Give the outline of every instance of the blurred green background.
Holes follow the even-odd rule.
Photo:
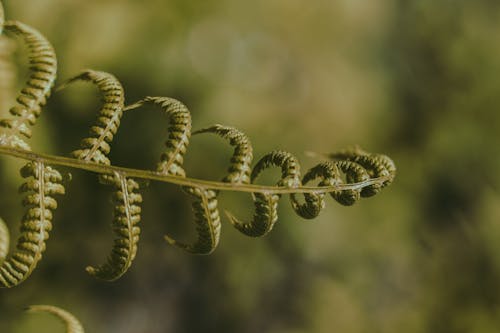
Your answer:
[[[7,18],[16,19],[39,29],[54,45],[59,57],[59,82],[87,67],[114,73],[124,85],[128,104],[146,95],[170,96],[181,100],[191,109],[194,129],[217,123],[234,126],[251,136],[257,159],[272,149],[286,149],[300,157],[304,170],[319,162],[306,156],[303,151],[331,152],[355,143],[370,151],[389,154],[399,167],[395,183],[377,196],[346,208],[330,200],[319,218],[308,222],[294,215],[285,197],[281,200],[279,221],[269,236],[253,240],[238,233],[224,218],[220,246],[212,256],[194,257],[167,245],[161,236],[166,232],[188,242],[195,237],[189,198],[175,186],[152,183],[144,193],[142,232],[138,255],[130,271],[114,284],[94,280],[84,272],[85,265],[103,263],[112,245],[110,195],[93,174],[71,170],[73,177],[55,215],[54,226],[44,259],[31,277],[19,287],[0,291],[0,333],[63,332],[62,325],[48,316],[23,314],[22,309],[29,304],[56,304],[74,313],[85,325],[87,332],[240,332],[298,333],[303,332],[498,332],[500,328],[500,114],[497,110],[500,100],[500,3],[496,1],[316,0],[209,0],[201,1],[179,0],[20,0],[4,2]],[[76,148],[99,108],[99,95],[91,85],[79,84],[53,95],[33,132],[32,145],[36,151],[65,155]],[[125,114],[110,156],[115,165],[153,169],[166,137],[166,120],[157,109],[147,108]],[[224,175],[231,149],[221,139],[207,135],[193,138],[185,163],[189,176],[218,180]],[[0,211],[15,235],[22,211],[16,190],[21,182],[17,169],[23,162],[2,156]],[[251,215],[250,195],[223,193],[219,206],[247,217]],[[15,43],[18,75],[22,83],[26,74],[25,53],[21,43]],[[13,104],[13,96],[2,96],[2,115]]]

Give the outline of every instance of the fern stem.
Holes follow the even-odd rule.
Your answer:
[[[235,184],[191,178],[166,175],[156,171],[128,168],[109,165],[104,165],[78,159],[46,154],[8,147],[4,146],[0,146],[0,155],[7,155],[26,160],[42,162],[46,164],[64,166],[76,169],[84,170],[100,174],[107,174],[111,175],[115,172],[121,173],[126,177],[131,177],[169,183],[184,186],[196,187],[214,190],[240,192],[271,194],[312,193],[328,193],[336,191],[351,190],[357,190],[375,184],[382,184],[388,180],[392,180],[393,176],[391,175],[369,179],[365,181],[348,184],[340,184],[332,186],[299,186],[295,187],[258,185],[248,184]]]

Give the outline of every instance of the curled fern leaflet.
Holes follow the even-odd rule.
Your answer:
[[[30,74],[29,79],[17,98],[17,104],[9,110],[12,118],[0,120],[0,128],[4,129],[0,135],[0,145],[9,146],[15,148],[30,150],[29,146],[21,136],[26,138],[30,138],[32,134],[30,126],[34,125],[42,110],[50,93],[56,78],[57,64],[55,52],[51,44],[47,41],[45,37],[36,30],[22,23],[15,21],[6,21],[3,26],[4,31],[22,37],[28,48],[28,56],[30,64]]]
[[[168,134],[168,138],[165,144],[167,149],[161,156],[158,164],[156,170],[161,173],[167,175],[174,175],[182,177],[186,176],[184,169],[183,170],[184,154],[186,153],[190,138],[192,125],[191,120],[191,114],[185,105],[179,101],[172,98],[164,97],[147,97],[142,100],[127,107],[126,110],[131,110],[146,104],[150,104],[159,106],[167,116],[169,120]]]
[[[98,114],[95,125],[90,128],[90,136],[82,140],[80,144],[81,149],[77,150],[72,153],[73,157],[87,161],[92,161],[101,164],[110,165],[110,161],[107,157],[111,149],[110,145],[118,129],[123,112],[124,100],[124,92],[121,83],[111,74],[104,72],[90,70],[86,70],[78,75],[68,80],[57,89],[60,91],[72,83],[79,81],[88,81],[96,85],[102,95],[102,106]]]
[[[335,162],[336,167],[343,173],[345,174],[346,182],[347,184],[365,181],[370,179],[368,172],[360,165],[354,162],[345,160]],[[360,199],[361,189],[349,189],[351,190],[335,191],[330,193],[333,198],[338,202],[343,205],[348,206],[352,205]],[[344,182],[339,176],[339,184],[343,184]]]
[[[253,196],[255,209],[252,222],[241,222],[231,213],[226,210],[226,214],[233,226],[245,235],[253,237],[258,237],[263,236],[271,231],[278,218],[277,208],[280,195],[276,194],[254,193]],[[300,167],[297,158],[290,153],[283,151],[273,151],[260,159],[252,171],[251,176],[251,183],[255,181],[261,172],[270,167],[280,167],[282,175],[280,180],[276,185],[281,186],[296,187],[300,185]]]
[[[318,216],[320,212],[325,206],[324,193],[305,193],[304,195],[305,203],[300,204],[296,198],[296,195],[292,193],[290,196],[292,207],[298,215],[306,219],[312,219]],[[302,184],[304,185],[318,178],[322,178],[318,186],[333,186],[340,183],[340,176],[338,168],[333,163],[325,162],[326,163],[321,163],[312,168],[307,171],[302,180]]]
[[[233,127],[216,124],[216,125],[193,132],[193,135],[204,133],[213,133],[229,141],[230,144],[235,147],[233,154],[230,160],[230,165],[228,169],[228,173],[222,181],[237,184],[246,184],[250,183],[250,175],[253,156],[253,149],[249,138],[241,131]]]
[[[139,240],[140,228],[137,226],[140,220],[142,196],[135,192],[139,189],[139,185],[135,180],[126,178],[119,173],[115,173],[114,176],[105,176],[101,177],[101,181],[108,185],[112,186],[114,190],[113,203],[114,201],[114,216],[112,226],[117,238],[115,239],[112,251],[105,263],[96,268],[90,266],[86,268],[87,272],[92,275],[104,280],[111,281],[115,280],[122,276],[132,264],[137,252],[137,244]]]
[[[363,150],[357,146],[352,147],[329,155],[330,158],[337,160],[348,160],[356,163],[362,166],[368,173],[371,178],[378,177],[383,177],[390,176],[388,181],[381,184],[373,184],[362,189],[361,194],[362,197],[369,197],[376,194],[384,187],[390,184],[395,175],[396,169],[393,161],[386,156],[381,154],[372,154]]]
[[[195,215],[195,221],[198,238],[194,244],[186,244],[178,241],[167,235],[165,235],[165,239],[169,244],[173,245],[193,254],[207,255],[213,252],[219,243],[221,227],[220,216],[217,206],[216,192],[212,190],[206,190],[202,188],[190,187],[185,187],[182,189],[194,198],[192,205],[192,208]]]
[[[16,251],[8,258],[4,261],[0,267],[0,287],[12,287],[18,285],[28,277],[36,267],[41,258],[46,246],[45,242],[49,237],[49,233],[52,228],[51,220],[53,216],[53,212],[57,207],[57,202],[52,195],[60,194],[64,194],[65,190],[62,184],[62,176],[57,170],[45,165],[41,162],[28,162],[21,170],[21,175],[28,180],[20,187],[20,193],[25,193],[25,197],[22,204],[28,209],[23,217],[20,230],[21,234],[17,242]]]
[[[113,187],[114,215],[112,225],[115,235],[112,251],[105,263],[97,267],[90,266],[85,269],[88,273],[98,278],[109,281],[115,280],[122,276],[130,266],[137,253],[137,244],[139,240],[140,230],[138,226],[140,219],[142,196],[137,192],[139,185],[134,179],[128,178],[118,173],[111,175],[99,175],[100,182]],[[86,70],[67,81],[59,89],[63,88],[76,81],[88,81],[96,85],[101,92],[103,105],[99,111],[95,125],[90,128],[90,137],[81,140],[81,149],[75,151],[71,154],[76,158],[105,165],[111,164],[107,156],[111,149],[110,145],[119,128],[124,106],[124,93],[121,83],[112,74],[91,70]]]
[[[168,117],[169,121],[168,134],[168,138],[165,144],[167,149],[161,156],[156,171],[162,174],[183,177],[187,176],[183,168],[184,156],[188,147],[192,128],[190,112],[184,104],[174,99],[166,97],[147,97],[142,100],[127,107],[126,110],[131,110],[146,104],[158,105]],[[166,234],[165,238],[169,244],[174,245],[191,253],[196,254],[210,254],[217,247],[220,236],[220,216],[217,207],[217,192],[195,187],[183,187],[184,192],[188,193],[194,199],[192,205],[195,216],[196,229],[198,233],[198,240],[193,244],[189,245],[175,240],[170,236]]]

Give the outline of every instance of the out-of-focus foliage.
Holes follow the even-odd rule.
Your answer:
[[[0,332],[49,332],[61,328],[42,316],[25,318],[20,309],[32,303],[57,304],[75,313],[90,332],[411,332],[496,332],[500,326],[500,176],[500,134],[500,47],[497,42],[500,25],[500,7],[495,1],[420,1],[386,0],[376,1],[266,0],[246,1],[18,0],[4,2],[7,15],[38,28],[53,43],[58,55],[62,80],[88,67],[111,72],[123,82],[128,103],[147,95],[167,95],[183,101],[192,111],[194,130],[218,122],[240,128],[253,140],[256,159],[272,149],[289,148],[305,162],[304,168],[317,163],[302,154],[313,147],[326,153],[356,142],[370,151],[386,152],[398,164],[398,179],[383,195],[346,209],[330,201],[318,219],[307,223],[295,216],[287,204],[281,206],[280,218],[272,233],[262,239],[246,238],[227,224],[218,251],[207,257],[196,257],[164,244],[161,234],[168,233],[186,239],[194,234],[189,203],[176,187],[152,183],[144,196],[143,235],[135,264],[124,278],[112,284],[96,281],[82,272],[88,262],[98,262],[109,250],[109,192],[95,181],[93,175],[77,171],[67,189],[71,195],[62,199],[47,246],[46,257],[34,275],[20,287],[0,291]],[[67,154],[77,148],[99,106],[94,90],[81,87],[54,94],[33,134],[33,150]],[[116,164],[142,168],[153,166],[163,147],[142,148],[165,134],[166,125],[157,113],[147,109],[124,116],[111,155]],[[219,138],[208,136],[195,137],[185,160],[188,175],[219,180],[224,173],[230,152]],[[0,212],[7,222],[21,219],[20,197],[12,196],[21,179],[12,176],[19,167],[18,161],[2,157]],[[249,195],[221,196],[221,204],[243,216],[250,201]],[[19,49],[17,58],[19,79],[24,79],[23,50]],[[8,111],[2,98],[2,113]]]

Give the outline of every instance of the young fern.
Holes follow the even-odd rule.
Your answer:
[[[113,175],[100,175],[99,179],[101,183],[112,186],[114,191],[113,200],[115,206],[112,226],[116,236],[112,250],[105,263],[97,267],[87,266],[86,271],[91,275],[104,280],[111,281],[116,280],[126,272],[136,255],[140,232],[138,225],[140,218],[142,197],[137,191],[139,187],[138,183],[132,179],[115,172]],[[80,144],[81,148],[73,152],[72,156],[78,159],[86,161],[92,161],[99,164],[110,165],[111,163],[107,156],[111,149],[110,145],[119,128],[124,106],[124,91],[118,79],[109,73],[91,70],[86,70],[78,75],[66,81],[58,90],[62,90],[72,83],[79,81],[88,81],[94,84],[101,91],[103,105],[98,114],[95,125],[90,128],[90,137],[83,139]]]
[[[84,333],[84,329],[82,325],[77,318],[70,313],[60,308],[54,306],[48,305],[32,305],[25,310],[30,313],[48,313],[53,315],[63,322],[66,328],[66,333]]]
[[[11,118],[0,120],[0,152],[31,161],[22,169],[22,176],[27,178],[20,191],[26,194],[23,204],[28,209],[21,222],[21,235],[17,243],[17,250],[8,258],[9,233],[4,223],[0,219],[0,287],[11,287],[17,285],[28,277],[40,261],[51,226],[52,213],[57,206],[54,195],[64,193],[61,174],[46,164],[64,165],[98,173],[100,182],[112,187],[114,210],[112,226],[116,236],[111,253],[105,263],[96,267],[86,267],[90,274],[102,279],[112,281],[123,275],[131,265],[136,255],[140,231],[139,226],[142,198],[139,192],[139,179],[156,180],[180,185],[183,191],[193,198],[192,204],[198,236],[194,244],[185,244],[165,235],[169,243],[195,254],[208,254],[214,251],[220,239],[221,225],[217,197],[220,190],[252,192],[255,211],[251,222],[242,222],[227,211],[230,222],[245,235],[255,237],[262,236],[271,231],[278,218],[278,203],[282,194],[289,194],[292,207],[299,216],[308,219],[316,217],[325,206],[325,196],[328,192],[335,200],[344,205],[352,205],[362,197],[372,196],[391,183],[397,171],[392,160],[384,155],[368,153],[357,147],[326,155],[331,161],[321,163],[312,168],[301,178],[299,161],[290,153],[283,151],[274,151],[263,156],[252,169],[253,150],[249,139],[243,132],[231,127],[215,125],[191,133],[191,116],[186,106],[175,99],[164,97],[146,97],[133,105],[124,108],[124,91],[119,81],[112,74],[91,70],[86,70],[62,84],[60,90],[77,81],[89,81],[102,92],[103,105],[98,114],[96,124],[91,127],[89,136],[81,141],[80,147],[68,158],[32,152],[25,139],[31,136],[30,126],[34,125],[55,81],[57,63],[54,50],[47,40],[36,30],[16,21],[3,22],[3,10],[0,3],[0,30],[22,37],[28,46],[28,54],[31,66],[29,79],[18,98],[16,106],[10,109]],[[124,111],[135,109],[145,104],[159,106],[167,116],[169,121],[166,149],[160,158],[155,171],[133,169],[113,166],[108,157],[113,139],[118,130]],[[187,178],[183,164],[191,134],[213,133],[228,141],[234,148],[227,174],[221,182]],[[273,186],[254,184],[261,172],[270,167],[281,167],[281,179]],[[319,180],[318,186],[306,186],[314,180]],[[299,193],[305,195],[302,203],[296,198]]]
[[[51,220],[53,216],[53,212],[57,207],[57,201],[52,197],[57,194],[64,194],[65,190],[62,184],[62,176],[57,170],[45,165],[41,162],[28,162],[21,170],[21,175],[27,179],[20,188],[20,192],[26,194],[24,199],[23,204],[27,209],[22,219],[20,230],[21,234],[17,242],[16,251],[8,258],[3,261],[0,267],[0,287],[12,287],[17,285],[26,279],[33,271],[41,259],[46,246],[45,242],[49,237],[49,233],[52,228]]]

